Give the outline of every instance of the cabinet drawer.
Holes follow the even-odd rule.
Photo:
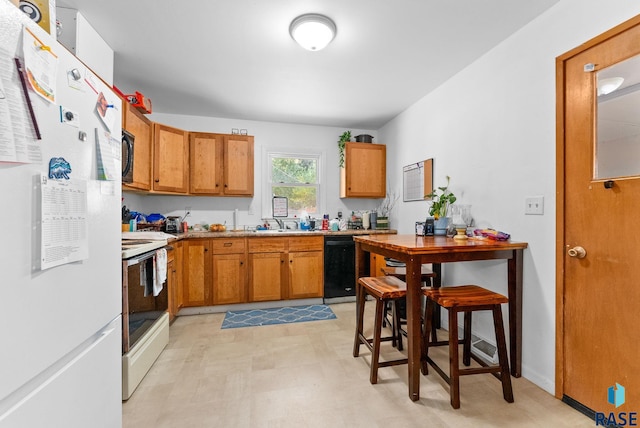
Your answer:
[[[214,254],[233,254],[244,253],[245,249],[245,238],[234,238],[226,239],[222,238],[212,239],[212,246]]]
[[[289,237],[289,252],[312,251],[323,250],[324,244],[324,238],[321,236],[316,236],[312,237]]]
[[[286,251],[286,246],[287,238],[281,238],[266,237],[262,238],[248,238],[248,245],[249,253],[267,253],[276,252],[280,253]]]

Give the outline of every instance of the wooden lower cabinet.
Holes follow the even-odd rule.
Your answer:
[[[306,237],[293,236],[284,238],[276,237],[189,239],[183,241],[179,256],[182,260],[181,291],[176,310],[180,307],[207,306],[307,298],[321,298],[323,294],[324,238],[320,236]]]
[[[213,304],[217,305],[243,303],[247,301],[247,295],[246,290],[247,286],[245,238],[214,238],[210,241],[213,254],[212,261],[213,266],[212,275]]]
[[[248,239],[249,265],[249,302],[323,297],[323,259],[324,237],[296,237],[285,238],[261,237]]]

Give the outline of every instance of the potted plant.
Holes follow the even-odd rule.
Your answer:
[[[445,235],[449,219],[447,216],[449,206],[455,203],[457,199],[456,197],[448,188],[450,181],[450,177],[446,176],[447,182],[446,186],[435,189],[429,194],[425,195],[425,199],[431,199],[431,204],[429,210],[429,215],[434,217],[435,222],[434,227],[434,231],[436,235]]]
[[[340,168],[344,168],[344,155],[346,142],[350,142],[351,138],[351,131],[345,131],[344,133],[340,135],[338,142],[339,152],[339,166]]]

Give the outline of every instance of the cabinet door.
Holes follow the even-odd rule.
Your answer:
[[[177,193],[187,193],[188,189],[188,163],[189,149],[186,131],[155,123],[154,126],[154,154],[153,173],[154,179],[153,190]]]
[[[183,281],[183,300],[184,306],[206,306],[212,304],[211,287],[211,273],[212,269],[211,262],[210,240],[204,240],[189,240],[184,243],[183,248],[184,270]]]
[[[134,135],[133,168],[133,181],[130,183],[123,183],[124,188],[131,188],[143,190],[151,190],[152,144],[152,122],[127,102],[123,103],[124,109],[124,121],[123,128]]]
[[[224,195],[254,196],[254,141],[253,136],[227,135],[224,138]]]
[[[171,252],[172,256],[170,256],[167,270],[168,276],[169,306],[170,319],[173,320],[182,306],[183,308],[183,293],[182,280],[183,242],[176,242],[172,244],[173,248]],[[169,263],[172,265],[169,267]]]
[[[244,254],[222,254],[213,256],[213,304],[218,305],[240,303],[246,302],[246,276],[245,255]]]
[[[288,286],[288,299],[323,297],[323,251],[312,251],[310,252],[290,252],[288,257],[289,265]]]
[[[176,283],[175,258],[173,249],[167,252],[167,278],[166,282],[168,301],[168,310],[170,319],[170,323],[174,319],[177,312],[177,295],[175,287]]]
[[[219,134],[201,133],[190,133],[189,142],[190,151],[189,156],[190,169],[189,170],[189,193],[194,194],[199,194],[218,195],[222,194],[223,184],[223,136]]]
[[[381,144],[359,143],[347,143],[345,146],[345,167],[341,169],[341,197],[385,198],[386,194],[386,146]]]
[[[285,255],[279,251],[274,253],[259,253],[249,254],[249,302],[283,300],[283,295],[282,285],[286,274],[284,270],[285,262]]]
[[[382,268],[386,266],[386,262],[384,256],[374,253],[370,253],[370,276],[380,276],[384,275]]]

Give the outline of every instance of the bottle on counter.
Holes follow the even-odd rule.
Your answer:
[[[328,214],[324,214],[323,216],[322,225],[322,230],[329,230],[329,216]]]

